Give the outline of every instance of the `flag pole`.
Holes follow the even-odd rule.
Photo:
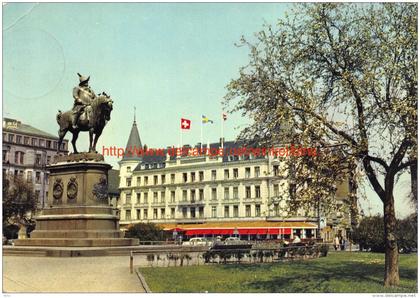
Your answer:
[[[200,131],[200,149],[202,149],[203,137],[203,120],[201,120]]]
[[[223,141],[224,129],[224,120],[223,115],[224,113],[222,109],[221,118],[221,138]],[[224,143],[222,140],[221,145],[222,150],[223,148],[223,143]]]

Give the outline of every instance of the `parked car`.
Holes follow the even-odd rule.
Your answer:
[[[224,242],[226,244],[233,244],[240,243],[243,241],[238,237],[229,237],[225,239]]]
[[[188,241],[182,243],[182,245],[199,246],[205,246],[210,244],[211,243],[204,238],[199,237],[195,237],[193,238],[192,238]]]

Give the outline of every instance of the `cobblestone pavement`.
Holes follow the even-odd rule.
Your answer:
[[[91,257],[75,257],[71,258],[47,257],[5,256],[3,256],[3,292],[114,292],[145,292],[136,274],[130,274],[129,269],[129,256]],[[144,261],[140,259],[135,261],[135,265],[141,265]]]

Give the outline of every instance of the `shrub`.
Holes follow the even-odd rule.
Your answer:
[[[320,253],[321,258],[322,257],[326,257],[328,253],[329,249],[329,246],[326,244],[322,244],[319,249]]]
[[[165,239],[165,232],[161,228],[156,225],[152,223],[136,223],[138,224],[131,225],[126,232],[125,235],[126,238],[137,238],[141,240],[139,241],[164,241]]]

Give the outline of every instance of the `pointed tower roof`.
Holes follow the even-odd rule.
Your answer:
[[[141,161],[143,157],[136,154],[136,150],[138,150],[143,147],[141,141],[137,127],[136,120],[134,114],[134,119],[130,134],[127,143],[124,156],[121,161],[130,161],[128,160]]]

